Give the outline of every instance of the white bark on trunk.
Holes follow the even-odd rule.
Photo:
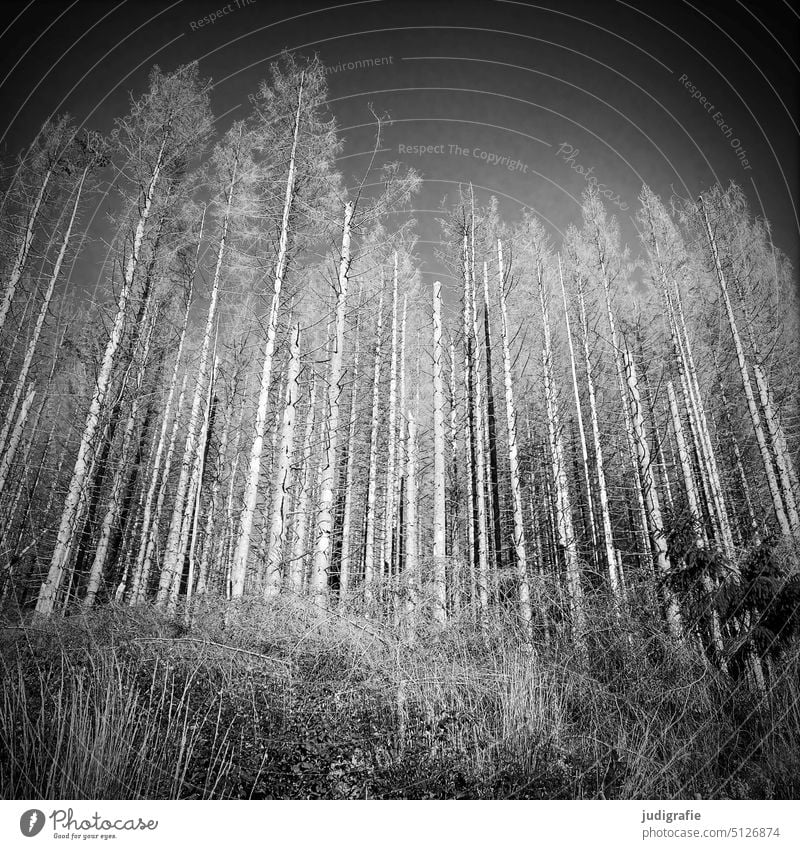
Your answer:
[[[82,605],[84,610],[89,610],[93,605],[100,586],[107,559],[109,546],[115,525],[118,519],[123,487],[129,471],[128,464],[131,446],[141,402],[141,391],[154,328],[157,314],[153,314],[138,351],[134,352],[134,359],[139,358],[139,367],[131,405],[123,436],[118,467],[115,473],[107,506],[89,573],[86,591]]]
[[[0,304],[0,333],[2,331],[18,285],[26,266],[33,240],[36,221],[50,180],[54,169],[51,165],[45,173],[30,214],[24,236],[19,248],[9,277],[4,292],[2,304]]]
[[[189,485],[194,462],[200,413],[205,385],[209,376],[209,362],[211,355],[211,344],[216,318],[220,287],[222,266],[228,237],[231,213],[238,172],[238,166],[234,164],[228,189],[220,239],[211,289],[211,294],[201,349],[197,376],[190,413],[180,472],[156,599],[156,606],[164,607],[170,593],[170,588],[182,566],[180,555],[182,544],[182,529],[188,504],[190,509],[191,499],[187,499]]]
[[[659,245],[655,241],[656,250],[675,358],[690,429],[700,463],[704,485],[710,497],[709,510],[716,535],[726,553],[731,556],[733,552],[733,540],[721,480],[703,403],[687,330],[684,319],[677,282],[673,286],[674,300],[659,256]]]
[[[635,363],[626,345],[623,346],[623,356],[626,379],[630,396],[632,419],[640,476],[643,488],[643,496],[646,508],[651,541],[655,556],[658,573],[662,579],[669,575],[672,567],[668,555],[659,501],[652,474],[652,458],[645,429],[641,398],[638,385]],[[674,637],[681,638],[683,633],[680,613],[677,602],[671,590],[665,585],[663,590],[666,607],[667,621],[670,631]]]
[[[558,260],[559,278],[563,301],[566,331],[570,358],[573,392],[576,408],[578,431],[587,497],[587,505],[592,551],[597,553],[598,543],[594,516],[595,514],[586,438],[577,374],[576,362],[566,292],[564,284],[561,257],[559,253]]]
[[[380,409],[380,381],[382,366],[382,327],[383,291],[381,291],[378,309],[375,352],[373,370],[372,402],[370,436],[368,480],[365,514],[364,569],[363,582],[365,604],[369,610],[373,599],[374,565],[376,526],[377,470],[378,432]]]
[[[471,344],[471,354],[472,396],[470,400],[472,410],[474,433],[476,484],[475,500],[477,509],[478,555],[477,583],[480,616],[484,617],[488,607],[489,571],[487,510],[486,499],[486,463],[483,427],[483,396],[481,380],[481,370],[478,365],[480,357],[479,352],[476,295],[476,284],[474,274],[474,223],[473,233],[471,273],[468,279],[468,290],[471,318],[469,343]]]
[[[648,538],[647,513],[644,502],[640,468],[637,461],[636,439],[634,435],[624,369],[611,299],[610,288],[605,259],[600,246],[599,232],[596,236],[596,244],[607,317],[610,333],[610,340],[615,363],[618,385],[630,461],[632,466],[634,482],[640,518],[639,534],[642,548],[641,555],[647,563],[652,561]]]
[[[12,467],[13,459],[25,428],[25,424],[32,404],[36,394],[35,384],[30,383],[24,400],[19,412],[7,449],[0,462],[0,493],[3,492],[8,475]]]
[[[280,587],[282,558],[286,537],[288,508],[290,500],[291,480],[291,461],[293,456],[296,409],[299,391],[298,378],[300,367],[300,324],[293,328],[291,335],[284,404],[281,428],[281,441],[274,473],[271,504],[271,517],[266,561],[267,561],[263,592],[266,599],[276,595]]]
[[[253,439],[251,447],[237,542],[231,569],[231,596],[238,599],[243,594],[251,543],[251,538],[258,493],[270,385],[282,286],[288,262],[289,244],[289,228],[295,193],[296,161],[302,107],[303,85],[301,80],[294,122],[293,138],[290,157],[277,257],[275,267],[272,299],[267,326],[267,337],[261,376]]]
[[[564,554],[567,588],[575,641],[581,652],[585,651],[585,641],[586,623],[579,561],[574,530],[571,501],[568,486],[558,403],[552,370],[552,349],[549,314],[545,297],[542,264],[538,261],[536,270],[540,305],[543,322],[543,349],[542,353],[549,439],[552,459],[552,478],[555,491],[555,498],[557,533],[559,544]]]
[[[129,600],[130,605],[144,601],[144,595],[158,529],[153,527],[153,503],[159,484],[162,460],[166,444],[166,436],[171,414],[181,359],[187,330],[192,300],[193,282],[187,297],[183,321],[180,333],[178,347],[173,367],[160,431],[153,462],[153,468],[144,504],[141,528],[141,538],[133,571],[133,579]],[[184,377],[175,424],[176,428],[184,395],[186,376]],[[163,502],[163,485],[158,494],[158,503],[156,511],[156,524]],[[201,221],[197,252],[198,256],[204,227],[205,209]],[[174,428],[169,446],[173,449],[176,432]],[[163,476],[168,475],[168,463]],[[145,574],[145,562],[148,567]],[[197,266],[196,256],[195,271]]]
[[[505,291],[505,273],[502,247],[502,243],[499,239],[497,243],[498,259],[498,289],[500,306],[501,332],[507,433],[508,437],[508,459],[514,518],[514,544],[519,611],[524,631],[529,637],[531,630],[532,614],[528,573],[521,484],[520,478],[516,426],[516,410],[514,401],[512,369],[508,333],[508,321]]]
[[[587,384],[587,389],[595,462],[595,467],[603,528],[604,548],[609,577],[609,581],[616,604],[621,606],[623,599],[621,565],[621,558],[618,559],[613,537],[601,439],[600,435],[595,386],[592,363],[590,353],[588,320],[585,307],[582,278],[577,276],[577,288],[582,345]]]
[[[433,413],[434,435],[433,536],[433,621],[439,626],[444,626],[446,619],[446,593],[445,478],[444,392],[443,387],[441,300],[441,282],[436,280],[433,287]],[[409,466],[411,461],[409,445]],[[409,440],[411,424],[409,420]]]
[[[793,534],[800,535],[800,520],[796,498],[797,480],[792,460],[787,447],[782,426],[773,402],[771,390],[768,379],[760,364],[760,353],[750,325],[747,325],[754,359],[753,368],[760,400],[770,437],[770,441],[779,478],[780,485],[789,524]]]
[[[95,440],[113,369],[116,353],[121,341],[136,270],[139,262],[144,233],[161,173],[166,142],[165,138],[158,153],[150,181],[145,192],[124,274],[115,317],[98,374],[62,514],[55,546],[47,578],[40,590],[36,606],[36,612],[48,615],[52,613],[62,577],[71,557],[76,522],[82,507],[85,483],[91,466]]]
[[[331,356],[327,402],[328,416],[325,425],[324,457],[320,477],[320,495],[316,526],[316,540],[309,584],[310,594],[319,603],[325,602],[330,565],[333,517],[332,512],[333,505],[338,445],[340,411],[341,383],[344,348],[344,333],[347,302],[348,280],[351,258],[351,227],[355,208],[353,202],[346,202],[344,213],[341,254],[338,272],[334,346]]]
[[[409,409],[407,416],[406,463],[405,476],[405,543],[404,576],[406,588],[406,605],[405,616],[409,642],[413,642],[416,626],[416,613],[419,575],[418,570],[417,524],[416,435],[416,424],[414,411]]]
[[[6,420],[0,436],[0,456],[5,451],[6,441],[12,425],[17,406],[21,398],[34,357],[50,304],[70,240],[80,201],[84,184],[89,170],[88,165],[84,170],[78,184],[70,218],[66,229],[60,247],[39,312],[33,333],[28,343],[13,395],[7,409]]]
[[[360,334],[362,305],[361,300],[361,286],[359,286],[358,303],[358,312],[355,329],[355,348],[353,358],[353,373],[350,391],[350,402],[347,445],[347,459],[344,480],[344,491],[342,513],[342,531],[339,576],[339,603],[345,602],[349,592],[352,575],[352,523],[354,491],[355,448],[358,406],[357,402],[360,371]]]
[[[185,604],[185,612],[186,622],[190,621],[196,569],[196,550],[202,495],[202,487],[205,469],[206,450],[208,443],[213,401],[213,391],[219,362],[216,356],[209,381],[203,422],[196,460],[196,467],[191,488],[193,492],[193,508],[190,515],[192,516],[188,557],[188,571]],[[174,602],[171,607],[174,613]],[[177,596],[177,587],[175,594]]]
[[[295,535],[289,571],[288,587],[292,592],[300,592],[305,571],[306,547],[310,493],[313,485],[312,476],[312,442],[315,420],[315,408],[317,383],[316,375],[312,373],[302,450],[302,468],[298,495],[296,500],[294,530]]]
[[[391,557],[393,545],[393,528],[395,509],[396,488],[395,486],[397,455],[397,419],[398,319],[397,310],[398,288],[397,255],[395,252],[394,261],[392,307],[392,327],[390,348],[389,385],[388,439],[384,513],[384,532],[382,558],[383,575],[388,578],[391,573]]]
[[[778,523],[782,534],[790,536],[791,530],[787,517],[769,449],[753,391],[747,362],[741,341],[727,286],[707,212],[700,198],[700,204],[717,277],[719,283],[734,344],[739,368],[750,415],[760,452]]]
[[[209,499],[209,505],[204,532],[203,547],[198,575],[196,592],[198,596],[206,594],[208,586],[208,576],[210,563],[214,553],[224,550],[218,543],[224,543],[224,532],[220,535],[214,533],[219,507],[219,495],[222,483],[223,471],[228,462],[228,445],[230,437],[230,432],[234,411],[234,397],[231,393],[225,410],[223,428],[218,449],[215,475]]]
[[[159,526],[165,498],[169,474],[171,468],[183,410],[188,373],[183,378],[177,404],[175,416],[164,462],[164,467],[151,520],[146,529],[143,522],[143,536],[141,554],[141,565],[137,562],[129,600],[131,606],[142,603],[145,599],[159,534]],[[151,486],[159,482],[154,468]],[[165,422],[169,421],[165,412]]]

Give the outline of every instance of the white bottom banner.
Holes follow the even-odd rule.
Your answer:
[[[644,802],[638,801],[468,801],[455,802],[399,801],[334,802],[330,801],[55,801],[0,801],[0,847],[33,847],[58,841],[60,845],[93,842],[119,847],[221,846],[226,847],[315,847],[357,849],[415,849],[432,846],[482,847],[603,847],[664,846],[687,847],[800,847],[800,803],[793,801]]]

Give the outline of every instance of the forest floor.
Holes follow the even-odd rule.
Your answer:
[[[772,667],[768,698],[758,699],[743,680],[722,675],[698,653],[679,648],[644,618],[621,629],[598,612],[594,615],[585,653],[576,652],[568,636],[555,631],[529,648],[509,624],[482,634],[472,622],[455,622],[439,633],[420,632],[411,646],[392,627],[352,614],[326,613],[307,601],[280,599],[270,603],[247,601],[234,606],[209,598],[190,626],[147,607],[104,606],[85,616],[0,621],[0,795],[4,798],[480,798],[503,799],[596,798],[799,798],[800,790],[800,665],[797,648]]]

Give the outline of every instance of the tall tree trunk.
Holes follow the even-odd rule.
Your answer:
[[[416,473],[417,453],[415,412],[409,408],[407,415],[406,465],[404,490],[405,500],[404,510],[405,528],[404,578],[406,587],[406,624],[409,641],[413,641],[416,628],[416,615],[418,587],[417,508],[417,484]]]
[[[671,564],[668,555],[659,501],[652,474],[652,458],[647,438],[635,364],[626,344],[623,342],[623,356],[626,379],[630,396],[632,420],[640,474],[652,548],[655,553],[658,575],[662,581],[670,574]],[[667,620],[670,631],[674,637],[681,638],[683,634],[680,612],[674,595],[665,583],[663,591],[666,608]]]
[[[771,456],[753,391],[747,362],[741,341],[727,286],[707,212],[701,196],[699,203],[705,225],[708,240],[735,348],[738,363],[751,420],[759,448],[777,520],[782,534],[790,536],[791,528],[784,507],[783,501],[775,473]]]
[[[29,216],[25,233],[18,249],[10,275],[7,281],[0,310],[0,332],[2,331],[18,285],[26,266],[34,236],[35,225],[48,185],[53,173],[54,166],[50,165],[45,173],[35,199]]]
[[[445,459],[444,402],[442,356],[441,284],[437,279],[433,287],[433,415],[434,437],[433,528],[433,617],[437,626],[443,626],[446,621],[446,560],[445,511],[446,507],[445,494]],[[412,460],[409,454],[409,466]]]
[[[313,485],[312,472],[313,457],[312,450],[312,442],[315,420],[315,408],[317,381],[316,375],[312,372],[307,413],[305,419],[305,426],[302,450],[302,468],[299,487],[294,514],[296,518],[294,525],[294,542],[290,564],[288,585],[291,591],[299,592],[302,586],[307,553],[306,546],[310,493]]]
[[[471,425],[471,450],[474,472],[474,493],[475,497],[474,528],[476,547],[476,578],[479,607],[479,615],[483,624],[488,605],[489,570],[488,557],[485,459],[482,420],[483,398],[479,365],[476,293],[474,275],[474,241],[472,247],[472,273],[465,269],[466,296],[470,317],[467,344],[469,366],[468,375],[468,401]]]
[[[139,350],[134,352],[134,359],[140,353],[140,359],[133,398],[125,427],[120,451],[119,466],[115,474],[94,557],[90,568],[87,586],[82,606],[85,611],[92,607],[99,589],[106,564],[109,547],[121,504],[124,485],[128,470],[129,456],[141,401],[141,391],[153,332],[158,313],[154,312],[148,322],[148,326]]]
[[[291,462],[293,453],[297,398],[299,393],[298,378],[300,367],[300,325],[298,324],[292,329],[289,353],[289,362],[286,379],[286,387],[281,428],[281,442],[274,474],[271,504],[271,516],[267,554],[267,563],[263,593],[266,599],[273,596],[279,591],[281,576],[280,572],[287,528],[287,516],[290,498],[291,482]]]
[[[343,364],[345,319],[347,303],[348,281],[351,259],[351,229],[355,206],[349,201],[345,204],[340,262],[338,271],[334,346],[331,356],[327,402],[327,420],[324,424],[324,455],[320,478],[320,493],[316,527],[316,539],[309,585],[310,594],[319,603],[324,603],[326,596],[331,557],[332,525],[332,512],[338,448],[342,368]]]
[[[68,247],[82,194],[84,184],[89,171],[89,165],[84,170],[78,183],[69,221],[62,240],[60,249],[55,262],[33,332],[28,344],[12,398],[7,409],[5,424],[0,435],[0,455],[3,455],[15,412],[23,391],[33,360],[63,262]]]
[[[373,597],[376,524],[378,428],[380,411],[380,381],[382,365],[382,332],[383,290],[382,288],[379,302],[376,332],[376,339],[373,370],[372,401],[369,450],[368,482],[365,509],[365,531],[363,557],[363,583],[365,603],[369,611]]]
[[[601,280],[610,334],[610,340],[614,358],[619,392],[630,462],[631,462],[640,520],[639,536],[641,548],[641,555],[647,563],[652,561],[648,537],[647,513],[644,502],[640,468],[638,464],[636,442],[634,434],[624,368],[614,314],[611,302],[610,286],[604,254],[601,249],[599,232],[595,238],[598,260],[601,272]]]
[[[571,500],[568,486],[558,403],[552,370],[552,348],[549,315],[544,290],[542,263],[538,261],[536,270],[539,296],[543,322],[543,349],[542,354],[549,440],[552,460],[552,477],[555,493],[556,518],[558,541],[564,555],[567,588],[575,642],[581,653],[585,652],[586,621],[579,560],[572,516]]]
[[[502,243],[499,239],[497,243],[498,259],[498,288],[500,307],[501,329],[507,434],[508,438],[508,458],[514,520],[514,548],[516,564],[516,578],[520,619],[526,635],[530,635],[532,618],[523,510],[516,427],[516,410],[514,401],[512,369],[508,333],[508,321],[505,288],[505,274],[503,256]]]
[[[295,117],[292,143],[277,256],[275,266],[272,300],[268,319],[266,344],[262,369],[253,439],[251,446],[237,542],[231,569],[231,593],[234,598],[242,597],[244,590],[259,485],[268,402],[282,286],[288,262],[289,250],[289,226],[295,196],[296,162],[303,96],[303,80],[301,80]]]
[[[358,306],[355,330],[355,348],[353,358],[353,373],[350,392],[350,403],[346,457],[347,457],[344,474],[344,487],[342,513],[341,546],[339,574],[339,602],[345,601],[349,592],[352,576],[352,523],[353,510],[356,431],[358,415],[357,395],[360,373],[360,334],[362,307],[361,296],[361,285],[359,285]]]
[[[167,485],[183,410],[188,371],[183,378],[170,437],[164,462],[164,468],[157,491],[156,502],[151,519],[146,525],[143,519],[142,543],[137,560],[128,604],[132,606],[143,602],[146,596],[159,533],[159,527]],[[158,483],[157,469],[154,467],[151,485],[155,487]],[[168,421],[168,409],[164,421]]]
[[[71,556],[75,527],[84,493],[84,485],[90,470],[95,439],[99,426],[117,351],[121,341],[136,269],[139,262],[144,233],[161,173],[166,142],[166,136],[160,147],[149,183],[145,192],[124,274],[115,317],[97,377],[87,417],[62,514],[56,543],[46,581],[42,584],[36,606],[36,612],[48,615],[52,613],[62,578]]]
[[[0,495],[3,491],[10,471],[12,467],[13,460],[24,431],[26,422],[31,406],[36,395],[36,389],[34,384],[30,382],[22,405],[19,412],[6,452],[4,453],[0,462]]]
[[[206,320],[195,386],[178,482],[156,600],[156,605],[161,608],[167,603],[171,585],[180,574],[183,566],[180,556],[182,532],[187,506],[192,501],[187,496],[195,455],[199,420],[205,385],[209,376],[209,361],[211,357],[211,343],[216,321],[222,269],[229,231],[231,212],[238,174],[238,160],[234,164],[228,189],[211,290],[211,295]],[[244,143],[240,136],[239,142],[240,146]]]
[[[196,566],[195,555],[200,514],[201,513],[203,484],[210,434],[213,428],[215,398],[214,390],[219,364],[219,358],[215,356],[208,386],[203,423],[201,429],[200,442],[195,461],[196,466],[190,491],[193,495],[193,508],[191,512],[191,528],[186,527],[190,535],[188,554],[188,572],[186,584],[185,615],[187,623],[191,621],[191,607],[194,589]],[[179,586],[177,581],[173,584],[175,600],[170,599],[170,610],[174,613]]]
[[[394,263],[392,305],[392,327],[390,351],[389,382],[388,442],[384,513],[384,534],[382,560],[384,575],[389,577],[393,544],[393,525],[395,513],[396,498],[397,434],[397,421],[398,317],[397,305],[398,295],[397,255],[395,252]]]
[[[594,500],[592,494],[592,484],[589,469],[589,463],[586,437],[583,419],[583,413],[577,377],[577,370],[569,312],[561,262],[560,254],[558,260],[559,277],[564,307],[565,322],[570,360],[573,390],[577,417],[577,423],[587,498],[588,512],[588,521],[590,533],[592,556],[596,558],[598,550],[598,543],[595,518]]]
[[[487,401],[486,412],[487,434],[489,453],[489,475],[491,499],[493,536],[496,576],[502,575],[504,568],[502,523],[500,495],[498,453],[497,448],[496,416],[493,381],[490,320],[489,315],[489,289],[487,264],[484,262],[484,336],[486,367]]]

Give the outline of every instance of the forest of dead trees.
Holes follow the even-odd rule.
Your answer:
[[[0,598],[7,615],[64,616],[110,604],[154,606],[190,625],[200,602],[226,607],[245,597],[299,596],[321,608],[392,624],[410,644],[454,621],[472,622],[481,634],[506,626],[532,647],[567,634],[579,654],[587,654],[597,609],[622,633],[646,610],[675,640],[761,692],[768,688],[773,664],[798,629],[800,527],[797,291],[792,269],[737,186],[711,188],[695,199],[661,199],[643,186],[634,218],[638,241],[629,247],[597,195],[586,192],[576,221],[557,243],[532,212],[505,223],[494,200],[480,205],[468,185],[446,202],[440,223],[439,280],[421,269],[411,216],[421,177],[398,164],[364,167],[360,183],[347,187],[336,163],[342,146],[327,108],[323,67],[284,56],[247,104],[248,116],[215,135],[209,85],[193,63],[168,74],[158,69],[105,137],[64,116],[48,121],[30,147],[3,169],[0,334]]]

